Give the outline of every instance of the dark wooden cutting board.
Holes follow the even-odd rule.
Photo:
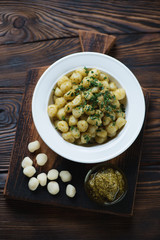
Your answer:
[[[16,136],[11,158],[9,172],[4,191],[4,195],[9,198],[17,199],[45,204],[50,204],[69,207],[76,209],[81,209],[128,216],[133,215],[133,210],[136,188],[139,167],[141,156],[143,139],[144,125],[138,137],[131,147],[122,154],[114,159],[110,160],[110,162],[124,171],[128,182],[128,191],[124,199],[120,202],[114,205],[105,207],[97,205],[88,198],[84,190],[84,178],[88,171],[93,165],[76,163],[63,158],[54,152],[42,141],[37,132],[32,119],[31,106],[32,97],[35,86],[40,77],[47,67],[43,67],[29,71],[27,75],[25,91],[17,128]],[[58,181],[60,185],[60,191],[58,195],[54,196],[50,195],[45,187],[39,187],[34,193],[28,189],[28,178],[23,175],[23,171],[21,167],[21,161],[25,156],[29,156],[33,160],[37,170],[37,174],[41,172],[46,172],[52,168],[57,168],[59,171],[64,170],[69,170],[73,177],[71,184],[75,185],[77,192],[76,197],[72,199],[68,198],[65,193],[65,188],[67,184],[63,183],[59,180]],[[115,40],[116,37],[92,32],[79,31],[81,47],[83,51],[95,51],[104,53],[109,51]],[[43,152],[47,154],[49,159],[47,163],[43,168],[36,165],[35,158],[38,152]],[[29,153],[28,148],[27,149],[28,143],[38,139],[41,144],[40,150],[35,153]],[[144,89],[144,93],[146,105],[146,109],[148,108],[149,98],[149,93]]]

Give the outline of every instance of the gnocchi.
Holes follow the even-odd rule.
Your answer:
[[[67,182],[71,181],[72,177],[72,176],[69,171],[64,170],[62,171],[61,171],[59,175],[60,175],[60,177],[63,182]]]
[[[46,163],[48,159],[47,155],[43,153],[39,153],[36,157],[37,164],[40,166],[46,165],[44,164]]]
[[[66,195],[71,198],[73,198],[76,194],[76,190],[74,186],[70,184],[68,184],[66,188]]]
[[[40,144],[38,140],[31,142],[28,144],[28,149],[30,152],[34,152],[40,148]]]
[[[27,177],[31,177],[36,173],[36,169],[32,166],[28,166],[23,169],[23,174],[27,176]]]
[[[64,133],[68,131],[69,128],[67,122],[65,121],[60,121],[57,123],[57,127],[61,132],[65,132]]]
[[[47,177],[46,173],[41,173],[37,175],[37,180],[38,178],[39,183],[41,186],[45,186],[47,183]]]
[[[53,180],[57,179],[59,174],[58,170],[54,169],[50,169],[52,170],[49,170],[47,176],[49,180]]]
[[[59,97],[61,98],[57,98],[55,101],[55,106],[59,107],[57,108],[62,108],[66,103],[66,101],[64,97]]]
[[[78,121],[77,126],[80,132],[86,132],[87,128],[88,130],[88,125],[87,121],[83,120],[79,120],[81,121]]]
[[[49,117],[55,117],[57,113],[58,109],[58,105],[52,104],[48,106],[48,113]]]
[[[126,123],[124,105],[126,101],[126,92],[121,86],[119,89],[115,82],[111,80],[107,74],[95,68],[80,67],[74,71],[60,78],[51,94],[51,99],[48,106],[48,114],[52,122],[58,131],[62,132],[62,136],[66,141],[80,145],[95,144],[100,144],[104,143],[117,135],[118,133]]]
[[[39,182],[37,178],[34,177],[30,178],[30,179],[28,183],[28,186],[31,191],[35,191],[37,188],[39,184]]]
[[[58,194],[59,190],[60,192],[59,185],[57,182],[53,181],[52,181],[48,183],[47,188],[49,193],[53,195],[54,195]]]
[[[33,164],[33,162],[29,157],[25,157],[22,161],[21,165],[23,169],[24,168],[30,166],[34,165]]]

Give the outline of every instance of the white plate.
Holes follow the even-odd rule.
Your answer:
[[[109,160],[119,155],[127,149],[136,139],[142,127],[145,114],[145,103],[142,90],[136,78],[130,70],[123,64],[117,60],[109,56],[103,54],[90,52],[83,52],[69,55],[57,61],[46,70],[37,83],[33,96],[32,103],[32,114],[35,125],[39,134],[45,143],[54,151],[60,155],[70,160],[83,163],[97,163]],[[127,122],[125,126],[115,138],[104,144],[91,147],[87,147],[79,146],[66,142],[52,125],[47,113],[47,108],[50,95],[55,84],[60,77],[74,70],[79,67],[83,67],[85,66],[89,68],[95,67],[107,73],[111,76],[112,80],[117,79],[119,86],[123,87],[126,91],[127,98],[126,113],[126,118]]]

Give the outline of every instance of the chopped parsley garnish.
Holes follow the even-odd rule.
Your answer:
[[[104,106],[104,102],[102,102],[100,106],[101,108],[101,110]]]
[[[112,109],[116,109],[117,106],[112,104],[111,105]]]
[[[92,114],[94,115],[90,115],[90,117],[92,120],[99,119],[100,118],[100,114]]]
[[[85,67],[84,67],[86,75],[87,74],[89,73],[89,70]]]
[[[94,115],[92,115],[90,116],[91,120],[94,120],[98,118]]]
[[[92,106],[86,106],[85,109],[87,112],[91,110],[92,110]]]
[[[114,116],[110,114],[107,112],[105,114],[106,116],[111,118],[113,122],[114,119]]]
[[[91,77],[94,79],[90,81],[90,87],[98,87],[99,85],[99,87],[103,85],[97,81],[99,80],[96,78]]]
[[[100,116],[100,114],[96,113],[98,114],[94,114],[98,119]]]
[[[104,88],[105,87],[101,86],[100,89],[103,90]]]
[[[114,95],[111,97],[115,100],[116,100],[116,96]]]
[[[64,120],[66,120],[64,116],[62,116],[62,120],[66,121]]]
[[[72,126],[70,127],[71,131],[76,127]]]
[[[86,134],[85,136],[84,134],[84,138],[88,144],[90,140],[90,137]]]
[[[103,87],[102,83],[100,83],[99,82],[98,87]]]
[[[101,129],[97,129],[96,132],[101,132]]]
[[[70,95],[71,91],[70,91],[66,94],[69,95]]]
[[[82,86],[84,85],[79,85],[75,90],[75,94],[76,96],[80,94],[82,90],[83,91],[86,89]]]
[[[114,120],[114,116],[112,115],[110,115],[110,117],[112,120],[113,121]]]
[[[115,120],[113,123],[113,126],[117,125],[116,124]]]
[[[120,108],[122,111],[123,112],[125,112],[125,108],[123,103],[122,105],[121,103]]]

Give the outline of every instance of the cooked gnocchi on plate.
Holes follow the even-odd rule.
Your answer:
[[[111,81],[108,75],[95,68],[91,69],[85,67],[81,67],[70,73],[60,78],[52,91],[48,107],[48,114],[55,127],[62,135],[62,136],[66,141],[80,145],[101,144],[116,136],[121,128],[126,124],[124,101],[126,97],[125,89],[121,88],[118,88],[115,82]]]

